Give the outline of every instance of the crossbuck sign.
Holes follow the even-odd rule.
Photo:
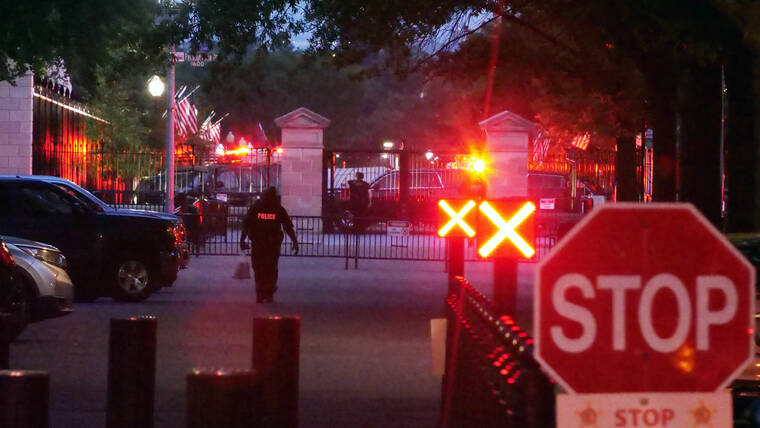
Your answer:
[[[534,216],[536,208],[533,203],[524,199],[506,199],[504,200],[486,200],[478,203],[473,200],[440,200],[438,204],[439,208],[439,226],[438,235],[442,237],[478,238],[478,253],[481,257],[506,258],[532,258],[535,254],[535,225]]]

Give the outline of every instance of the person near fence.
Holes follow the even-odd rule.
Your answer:
[[[291,239],[293,247],[293,251],[297,254],[299,250],[298,241],[290,217],[281,203],[275,187],[268,187],[263,194],[249,209],[244,220],[240,241],[241,250],[249,249],[245,239],[250,238],[252,247],[251,252],[251,260],[253,269],[257,299],[257,303],[274,302],[273,295],[277,289],[278,265],[281,244],[284,238],[283,228]]]
[[[370,186],[364,179],[364,174],[361,172],[356,172],[355,179],[348,182],[349,188],[350,207],[352,213],[356,219],[354,225],[357,230],[362,230],[364,221],[363,218],[367,216],[369,211],[369,207],[371,203],[370,194]]]

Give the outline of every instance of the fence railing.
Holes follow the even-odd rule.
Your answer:
[[[533,356],[533,339],[507,315],[499,315],[492,307],[489,301],[464,279],[458,277],[451,280],[446,310],[447,322],[446,370],[443,385],[441,426],[445,428],[464,427],[488,428],[492,427],[549,428],[555,426],[555,403],[554,382],[546,376]]]
[[[374,218],[358,218],[353,225],[345,226],[342,218],[311,216],[292,216],[292,221],[301,247],[298,256],[313,257],[341,257],[356,262],[360,259],[381,259],[431,261],[446,261],[447,239],[437,236],[437,224],[430,222],[410,222],[409,233],[402,236],[388,233],[388,219]],[[235,209],[222,214],[181,215],[186,226],[193,253],[199,255],[235,255],[240,253],[239,244],[245,213],[245,209]],[[536,261],[545,257],[565,230],[581,218],[578,214],[563,213],[539,214],[537,219],[536,242],[536,256],[529,261]],[[476,240],[466,240],[465,261],[483,261],[477,254]],[[290,240],[286,235],[281,248],[281,255],[293,256]]]

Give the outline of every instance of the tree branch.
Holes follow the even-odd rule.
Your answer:
[[[445,50],[450,46],[456,42],[478,31],[485,26],[499,18],[499,15],[497,15],[485,21],[476,27],[446,41],[443,45],[427,56],[418,62],[412,67],[411,71],[418,71],[421,66],[435,57]]]
[[[435,51],[416,63],[411,69],[413,71],[418,71],[420,67],[440,54],[453,44],[462,39],[467,37],[472,34],[477,32],[484,27],[499,18],[503,18],[526,28],[553,44],[575,55],[579,55],[580,52],[556,38],[547,32],[528,22],[516,16],[508,10],[504,12],[496,15],[480,24],[476,27],[450,39]]]

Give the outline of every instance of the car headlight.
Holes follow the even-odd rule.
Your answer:
[[[17,245],[17,247],[32,256],[38,259],[43,261],[65,269],[67,266],[67,261],[65,257],[61,252],[55,251],[48,249],[36,247],[29,246]]]

